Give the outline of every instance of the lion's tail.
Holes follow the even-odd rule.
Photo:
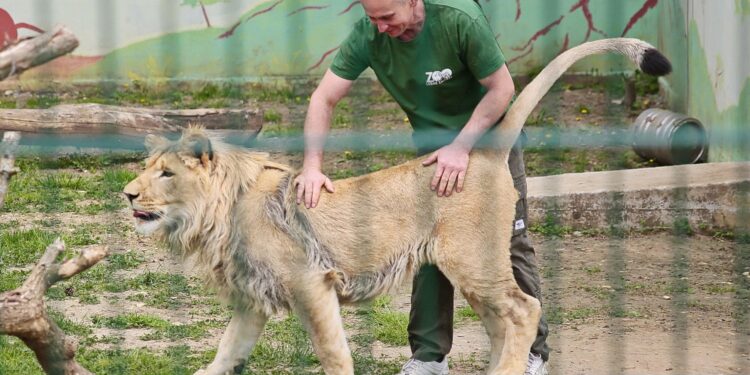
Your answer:
[[[588,42],[566,51],[555,58],[525,87],[507,113],[496,133],[497,141],[507,160],[508,151],[515,142],[527,118],[540,100],[564,72],[577,61],[587,56],[609,52],[615,52],[626,56],[632,61],[645,73],[657,76],[669,74],[672,69],[670,61],[651,45],[638,39],[626,38],[613,38]]]

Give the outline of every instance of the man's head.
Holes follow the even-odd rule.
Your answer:
[[[406,41],[412,40],[421,30],[424,20],[424,8],[422,0],[361,0],[364,9],[371,22],[377,27],[378,31],[387,33],[390,37],[399,38]]]

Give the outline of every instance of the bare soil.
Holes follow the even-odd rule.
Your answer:
[[[549,316],[550,332],[548,343],[551,349],[549,369],[554,374],[746,374],[750,368],[750,327],[747,322],[748,301],[734,298],[738,277],[735,267],[735,254],[740,250],[736,243],[700,235],[680,239],[665,232],[623,238],[570,236],[560,239],[547,239],[532,235],[536,246],[543,286],[543,303],[548,311],[563,312],[562,320],[559,315]],[[453,374],[483,374],[482,364],[486,362],[489,342],[480,322],[466,319],[458,321],[454,335],[454,346],[450,356],[453,361]],[[409,347],[375,346],[375,356],[394,357],[410,355]],[[409,309],[409,286],[405,286],[393,302],[395,306],[405,312]],[[458,296],[457,306],[465,305],[462,297]],[[623,286],[619,291],[616,284],[620,279]],[[616,309],[623,310],[621,314],[610,313]]]

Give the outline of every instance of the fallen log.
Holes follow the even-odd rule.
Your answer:
[[[71,146],[98,149],[137,149],[142,148],[144,137],[148,134],[158,134],[166,136],[178,136],[183,129],[193,124],[201,126],[234,144],[247,145],[253,142],[262,127],[262,113],[257,109],[194,109],[180,110],[114,106],[95,104],[76,104],[74,105],[61,105],[46,109],[0,109],[0,130],[22,132],[24,136],[24,144],[46,147],[56,147]]]
[[[92,135],[103,134],[143,135],[148,134],[178,133],[191,124],[198,124],[207,129],[240,131],[256,134],[262,128],[262,117],[259,110],[249,109],[195,109],[179,110],[113,106],[96,104],[77,104],[73,105],[60,105],[46,109],[0,109],[0,130],[29,133],[80,134]]]
[[[18,74],[35,66],[40,65],[74,50],[79,44],[78,40],[72,32],[63,26],[57,26],[53,30],[32,38],[23,40],[5,49],[0,52],[0,79],[4,79],[10,76]]]

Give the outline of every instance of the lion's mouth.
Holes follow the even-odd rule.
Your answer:
[[[162,216],[157,213],[137,210],[133,210],[133,217],[134,217],[139,220],[144,221],[153,221],[158,219]]]

